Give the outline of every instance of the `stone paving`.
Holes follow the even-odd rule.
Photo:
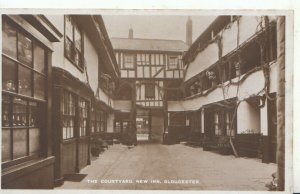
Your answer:
[[[267,190],[265,184],[271,181],[271,174],[276,171],[276,164],[263,164],[260,159],[246,158],[236,158],[232,155],[228,156],[224,156],[220,154],[202,150],[202,148],[193,147],[182,144],[170,145],[152,144],[142,143],[135,147],[129,147],[118,144],[112,146],[97,158],[93,158],[90,165],[81,170],[80,174],[74,175],[67,179],[61,187],[55,189],[96,189],[125,190],[131,189],[138,190],[213,190]],[[82,177],[79,180],[73,177]]]

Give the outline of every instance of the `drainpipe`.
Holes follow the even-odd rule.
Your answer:
[[[284,191],[285,173],[285,17],[280,15],[277,19],[277,51],[278,73],[278,80],[277,105],[277,160],[277,169],[278,185],[277,190],[280,191]]]

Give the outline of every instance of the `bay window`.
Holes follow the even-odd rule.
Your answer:
[[[46,57],[46,51],[40,43],[5,19],[2,24],[2,162],[6,163],[12,161],[19,159],[28,159],[39,155],[40,147],[40,139],[41,131],[44,127],[45,123],[44,122],[46,115],[45,111],[46,100],[45,89],[47,85]]]

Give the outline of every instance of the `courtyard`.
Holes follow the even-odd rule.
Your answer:
[[[276,171],[276,164],[272,163],[266,164],[261,162],[261,160],[252,158],[236,158],[232,155],[225,156],[220,154],[208,151],[203,151],[202,147],[195,147],[187,145],[184,143],[172,145],[164,145],[141,142],[135,147],[129,147],[119,144],[112,145],[103,153],[98,157],[93,157],[90,165],[81,170],[80,174],[74,174],[66,177],[64,184],[56,189],[96,189],[119,190],[202,190],[234,190],[238,191],[249,190],[257,191],[266,190],[265,184],[271,181],[271,174]]]

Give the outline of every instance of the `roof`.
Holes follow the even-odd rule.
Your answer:
[[[170,40],[150,39],[141,39],[135,38],[131,39],[127,38],[111,38],[111,42],[114,49],[117,50],[125,50],[154,51],[164,51],[179,52],[183,52],[188,50],[188,45],[184,42],[180,40]]]

